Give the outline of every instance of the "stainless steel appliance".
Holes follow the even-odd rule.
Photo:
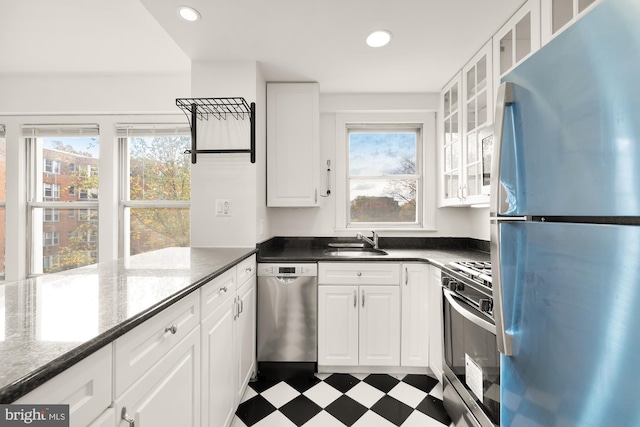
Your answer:
[[[468,261],[448,264],[452,273],[442,272],[443,298],[443,316],[444,351],[443,358],[444,380],[444,405],[456,427],[492,427],[499,424],[500,410],[500,360],[496,339],[496,329],[493,317],[493,297],[491,283],[491,263]]]
[[[587,14],[504,77],[499,92],[496,115],[490,218],[494,314],[498,347],[501,352],[501,426],[640,426],[640,414],[637,397],[640,393],[640,371],[635,369],[640,351],[640,82],[640,0],[603,0]]]
[[[266,264],[262,263],[257,266],[257,362],[317,362],[317,263],[296,264],[292,263],[282,264]]]

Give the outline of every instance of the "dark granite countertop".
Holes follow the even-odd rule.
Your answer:
[[[427,262],[442,268],[446,266],[449,262],[465,260],[490,261],[489,242],[465,238],[392,238],[380,237],[378,246],[389,255],[357,257],[353,256],[338,256],[325,254],[325,250],[329,248],[329,243],[362,243],[351,238],[302,238],[276,237],[259,246],[258,262],[313,262],[317,261],[334,262],[359,262],[363,261],[372,262]]]
[[[2,362],[0,369],[0,403],[10,403],[22,396],[200,287],[232,266],[256,252],[254,248],[169,248],[118,260],[21,281],[0,284],[0,315],[5,324],[0,324],[0,355]]]

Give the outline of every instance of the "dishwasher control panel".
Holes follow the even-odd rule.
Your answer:
[[[315,263],[295,264],[291,263],[289,264],[258,264],[258,276],[294,277],[303,276],[317,276],[317,264]]]

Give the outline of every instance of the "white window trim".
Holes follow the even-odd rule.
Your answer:
[[[392,230],[398,231],[409,230],[435,231],[435,210],[437,206],[436,195],[436,174],[437,164],[435,144],[436,126],[434,112],[407,112],[403,113],[391,112],[378,112],[374,113],[342,113],[336,115],[336,213],[336,232],[344,231],[369,230],[373,228],[377,231]],[[365,223],[360,226],[349,226],[347,222],[349,205],[347,202],[348,168],[348,126],[359,124],[414,124],[422,127],[422,147],[420,160],[423,170],[421,192],[418,198],[421,202],[419,209],[422,213],[422,218],[418,219],[419,225],[398,225]]]

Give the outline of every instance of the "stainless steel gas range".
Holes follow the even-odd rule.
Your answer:
[[[444,382],[444,404],[456,427],[493,427],[499,425],[500,413],[500,358],[496,341],[496,329],[493,317],[493,296],[491,282],[491,262],[481,262],[469,261],[448,264],[448,270],[442,272],[443,298],[443,314],[444,352],[443,356]]]

